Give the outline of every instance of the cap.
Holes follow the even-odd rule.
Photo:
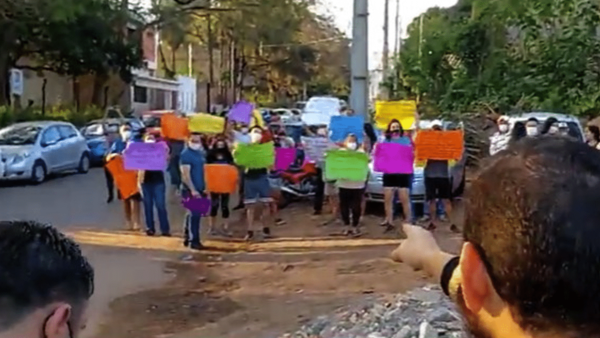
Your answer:
[[[442,122],[440,120],[436,119],[431,122],[430,127],[432,128],[436,126],[442,127]]]
[[[500,116],[497,120],[497,122],[508,122],[509,118],[508,116],[504,115],[502,116]]]

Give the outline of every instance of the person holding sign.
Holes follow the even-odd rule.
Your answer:
[[[118,191],[117,198],[123,201],[123,205],[127,228],[128,230],[137,231],[141,229],[141,202],[142,198],[139,192],[128,197],[121,195],[120,191]],[[131,129],[131,127],[127,122],[119,127],[119,131],[121,138],[116,140],[111,146],[110,153],[105,160],[108,162],[115,157],[122,155],[128,144],[131,140],[133,135]]]
[[[448,160],[436,160],[428,159],[424,171],[424,178],[426,194],[426,199],[428,203],[430,216],[430,223],[427,229],[432,231],[436,228],[435,222],[437,217],[437,199],[443,201],[445,211],[448,219],[453,220],[452,215],[452,184],[450,178],[450,174]],[[431,124],[431,130],[442,132],[442,122],[439,120],[434,120]],[[454,232],[458,232],[458,227],[452,222],[450,229]]]
[[[186,148],[182,151],[180,159],[180,167],[182,175],[182,182],[183,186],[182,195],[185,198],[206,198],[204,176],[205,154],[201,135],[197,133],[192,133],[188,140]],[[199,250],[205,249],[200,240],[200,232],[201,214],[198,212],[188,211],[184,223],[184,246],[188,246],[192,249]]]
[[[209,233],[213,235],[224,235],[228,237],[231,236],[229,229],[228,221],[230,214],[229,206],[230,194],[226,193],[216,193],[210,192],[211,202],[211,209],[209,221]],[[218,136],[207,155],[207,164],[222,164],[233,165],[234,161],[224,136]],[[220,206],[223,223],[220,229],[215,229],[216,215],[217,217],[218,212]]]
[[[385,227],[386,233],[395,229],[393,225],[393,204],[395,192],[398,192],[399,198],[401,204],[404,217],[406,221],[411,221],[412,217],[410,199],[410,189],[412,185],[412,174],[396,174],[384,173],[383,176],[385,219],[380,225]],[[383,142],[395,143],[407,146],[414,147],[412,139],[406,135],[401,124],[397,119],[393,119],[388,125]]]
[[[337,180],[336,184],[339,192],[339,207],[343,223],[346,228],[343,232],[344,235],[352,237],[357,237],[361,235],[359,228],[359,224],[361,219],[363,197],[366,185],[366,177],[364,179],[356,181],[352,180],[342,179]],[[346,139],[341,149],[348,151],[360,152],[364,153],[364,149],[359,145],[356,135],[350,134]],[[364,164],[368,167],[368,161]]]
[[[166,187],[164,171],[154,170],[140,170],[138,174],[138,179],[143,202],[146,225],[146,234],[153,237],[156,233],[154,221],[154,208],[156,208],[160,226],[161,236],[170,237],[170,228],[166,204]],[[144,142],[149,143],[156,143],[156,139],[154,135],[150,134],[146,134],[144,138]],[[167,143],[162,142],[157,145],[164,145],[164,150],[168,155],[169,149]],[[166,168],[167,163],[164,164]]]

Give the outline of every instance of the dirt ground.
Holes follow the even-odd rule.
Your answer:
[[[353,241],[352,247],[329,246],[288,249],[283,245],[259,252],[212,252],[183,256],[179,259],[166,262],[164,270],[174,276],[169,283],[157,289],[143,291],[116,299],[111,303],[109,313],[96,337],[135,338],[167,337],[182,338],[208,337],[233,338],[273,337],[296,328],[319,315],[331,313],[340,308],[357,304],[371,297],[384,297],[403,292],[428,282],[423,275],[401,264],[395,264],[388,258],[395,245],[369,245],[373,239],[400,239],[402,234],[384,234],[379,224],[381,216],[370,214],[363,219],[365,235]],[[315,239],[332,238],[332,244],[336,237],[331,235],[341,231],[340,225],[321,226],[326,217],[310,217],[310,206],[297,203],[280,212],[287,224],[273,229],[277,238],[268,242],[276,243],[288,238],[309,243]],[[435,232],[445,250],[457,252],[460,239],[458,235],[450,233],[445,226]],[[240,219],[232,225],[239,234],[243,233],[243,223]],[[461,218],[459,207],[456,218]],[[241,218],[239,212],[232,217]],[[380,210],[370,210],[378,215]]]

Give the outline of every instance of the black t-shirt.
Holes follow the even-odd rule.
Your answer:
[[[164,175],[163,171],[145,171],[144,176],[143,183],[159,183],[164,182]]]
[[[254,179],[259,177],[268,173],[268,169],[264,168],[259,168],[261,169],[247,169],[245,173],[245,177],[249,179]]]

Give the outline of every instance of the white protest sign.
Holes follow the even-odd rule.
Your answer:
[[[330,122],[331,116],[327,114],[317,113],[304,113],[301,118],[303,122],[307,125],[324,125],[328,126]]]
[[[324,159],[324,155],[326,150],[332,147],[331,142],[327,138],[321,137],[309,137],[301,136],[301,142],[303,143],[305,151],[309,158],[313,161],[318,162],[322,162]]]

